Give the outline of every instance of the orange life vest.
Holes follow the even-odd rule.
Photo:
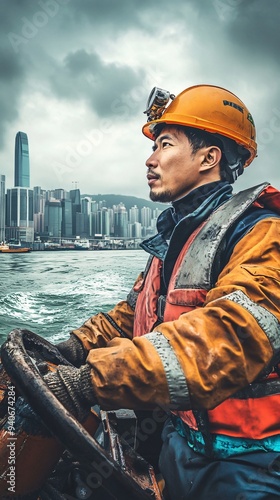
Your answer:
[[[280,202],[279,191],[268,185],[263,185],[239,193],[226,202],[211,214],[209,218],[201,224],[186,242],[175,264],[169,284],[166,297],[160,296],[160,281],[162,262],[154,256],[149,262],[142,281],[138,282],[135,290],[138,294],[135,312],[134,336],[140,336],[153,330],[158,323],[176,320],[182,314],[204,305],[206,294],[213,286],[218,276],[219,260],[227,232],[232,226],[252,204],[270,209],[280,214]],[[259,439],[280,434],[280,377],[275,373],[271,373],[266,379],[256,382],[220,404],[214,409],[207,412],[210,433],[252,439]],[[192,411],[180,411],[176,413],[187,426],[194,430],[198,430],[197,419]]]

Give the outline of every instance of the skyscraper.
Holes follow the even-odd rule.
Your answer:
[[[30,178],[29,155],[29,151],[27,134],[23,132],[19,132],[16,134],[15,147],[15,158],[14,181],[14,187],[23,187],[30,188]]]
[[[34,190],[22,187],[15,187],[11,189],[7,189],[6,219],[6,240],[14,239],[19,240],[22,242],[33,242],[34,238],[33,206],[33,191]]]
[[[46,201],[45,208],[45,231],[48,235],[48,236],[60,239],[61,237],[62,214],[62,210],[61,203],[58,199],[54,201]]]
[[[61,233],[62,237],[72,237],[73,234],[72,229],[72,204],[71,200],[66,199],[62,199],[61,201],[62,213]]]
[[[7,190],[6,217],[6,240],[15,239],[24,242],[33,242],[34,238],[33,205],[33,191],[30,187],[30,179],[29,156],[28,139],[26,134],[22,132],[16,133],[15,148],[14,188]]]
[[[114,215],[114,232],[115,236],[122,237],[127,237],[128,235],[128,214],[126,208],[123,203],[118,204],[120,205],[115,206]]]
[[[73,189],[75,190],[70,190],[69,195],[70,193],[70,199],[72,203],[72,228],[73,236],[81,235],[79,234],[77,224],[77,220],[79,216],[76,215],[81,212],[81,201],[80,190],[78,189]]]
[[[5,240],[5,175],[0,175],[0,243]]]

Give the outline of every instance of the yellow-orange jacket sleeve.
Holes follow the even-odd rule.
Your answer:
[[[259,222],[236,246],[228,263],[220,275],[214,288],[208,293],[204,307],[181,315],[177,320],[159,325],[155,331],[132,340],[117,338],[109,341],[106,348],[90,351],[87,361],[91,364],[92,382],[99,402],[105,409],[125,407],[147,409],[159,405],[176,409],[211,409],[237,391],[255,380],[268,366],[272,366],[280,352],[280,311],[279,288],[280,278],[279,263],[280,219],[270,218]]]

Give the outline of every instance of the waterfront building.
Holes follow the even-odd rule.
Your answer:
[[[159,215],[168,207],[165,207],[165,208],[161,210],[162,209],[157,208],[153,209],[152,212],[152,218],[154,219],[158,219]]]
[[[72,201],[72,231],[74,236],[80,235],[79,234],[77,226],[77,218],[76,214],[81,213],[81,200],[80,189],[74,189],[69,192],[71,203]]]
[[[28,188],[20,187],[16,187],[7,190],[6,205],[6,240],[15,239],[24,242],[33,242],[34,240],[33,204],[33,190]]]
[[[156,233],[157,229],[157,220],[156,218],[152,218],[151,221],[151,233],[154,234]]]
[[[5,218],[6,209],[5,188],[5,175],[0,175],[0,243],[5,241]]]
[[[98,230],[96,232],[103,235],[104,236],[109,236],[110,234],[110,222],[108,209],[104,206],[102,209],[98,211],[97,216],[97,220],[98,220],[97,224],[97,228]]]
[[[70,199],[72,201],[73,205],[81,205],[81,200],[80,189],[73,189],[72,191],[71,189],[69,193]]]
[[[90,212],[93,213],[97,213],[98,209],[98,203],[95,201],[91,200],[91,205]]]
[[[81,199],[81,212],[85,214],[89,215],[91,211],[91,198],[89,197],[85,197]]]
[[[66,238],[70,238],[73,236],[72,225],[72,203],[70,199],[62,199],[61,201],[62,213],[62,226],[61,231],[62,237]]]
[[[140,221],[144,229],[145,228],[149,228],[151,224],[151,217],[152,213],[151,208],[147,207],[143,207],[141,210],[141,216]]]
[[[44,232],[50,237],[55,238],[59,241],[61,239],[62,217],[62,211],[61,202],[58,200],[52,200],[54,201],[47,200],[45,206]]]
[[[135,222],[131,224],[130,222],[129,227],[129,237],[137,239],[141,239],[142,235],[142,226],[140,222]]]
[[[91,227],[91,222],[90,217],[92,205],[91,204],[91,198],[86,196],[86,197],[80,199],[80,203],[76,206],[81,208],[80,209],[78,208],[76,212],[76,236],[80,236],[88,238],[91,234],[90,225]],[[76,205],[74,204],[73,203],[74,211]]]
[[[96,234],[104,236],[108,236],[109,234],[109,216],[107,207],[102,209],[95,212],[91,213],[89,217],[90,218],[89,235],[90,237],[94,237]]]
[[[46,190],[42,189],[40,186],[36,186],[33,188],[34,204],[34,214],[40,213],[44,213],[44,209],[46,200],[46,194],[47,196]]]
[[[89,216],[89,236],[90,238],[94,237],[95,234],[97,234],[97,212],[91,212]]]
[[[108,208],[109,224],[109,235],[114,236],[114,212],[113,208]]]
[[[126,208],[123,203],[118,204],[120,205],[114,206],[114,236],[117,237],[127,237],[128,235],[128,214]]]
[[[139,208],[135,205],[129,209],[129,222],[132,224],[136,222],[139,222]]]
[[[14,175],[14,187],[21,187],[30,188],[30,175],[29,154],[29,150],[27,134],[23,132],[19,132],[16,134],[15,145],[15,152]]]
[[[43,235],[44,231],[44,213],[40,212],[42,213],[34,213],[33,217],[34,223],[34,236],[39,236]]]
[[[42,189],[40,186],[36,186],[33,188],[34,208],[34,234],[41,235],[43,234],[44,230],[44,222],[45,206],[47,194],[46,190]]]
[[[76,212],[76,222],[75,227],[76,225],[76,231],[75,236],[79,236],[83,238],[88,238],[89,234],[89,215],[84,213],[78,212]]]

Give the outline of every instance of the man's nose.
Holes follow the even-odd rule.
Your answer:
[[[146,163],[145,163],[147,167],[153,167],[157,166],[157,163],[156,152],[153,152],[150,156],[146,161]]]

